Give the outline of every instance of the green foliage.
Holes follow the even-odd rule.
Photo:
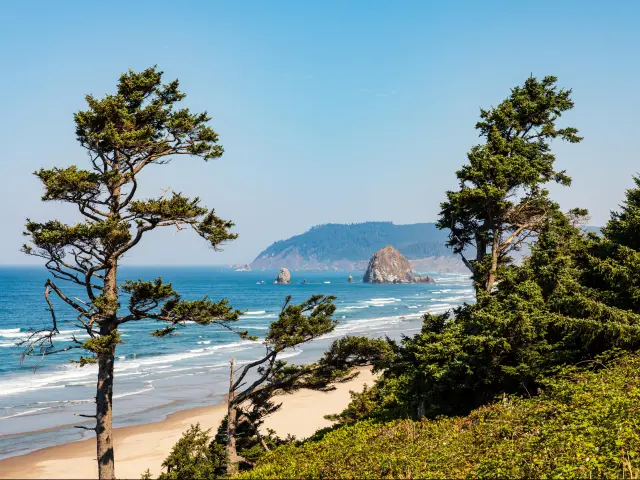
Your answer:
[[[83,344],[84,349],[98,355],[102,353],[111,351],[117,344],[124,343],[121,338],[120,333],[116,330],[112,330],[109,334],[105,334],[86,340]]]
[[[378,396],[375,387],[371,388],[365,384],[361,392],[349,391],[351,400],[347,407],[339,414],[324,415],[326,419],[339,422],[341,424],[350,424],[372,416],[379,408]]]
[[[190,301],[182,299],[178,293],[174,290],[171,284],[165,284],[160,276],[152,281],[146,281],[140,280],[136,281],[126,280],[121,290],[129,295],[129,309],[132,319],[148,318],[171,323],[171,326],[152,332],[152,336],[161,337],[174,333],[176,325],[185,325],[187,321],[192,321],[200,325],[210,325],[211,323],[228,322],[237,320],[243,312],[233,309],[225,298],[218,302],[214,302],[207,298]],[[243,337],[249,338],[246,332],[237,332]]]
[[[78,360],[72,359],[69,360],[70,363],[76,364],[80,367],[84,367],[84,366],[97,363],[97,359],[94,357],[86,357],[81,355]]]
[[[259,441],[256,434],[256,423],[247,416],[244,415],[238,420],[235,433],[237,454],[244,459],[240,464],[240,470],[249,470],[255,463],[259,459],[267,453]],[[273,430],[267,428],[267,433],[260,436],[269,449],[273,449],[279,446],[296,441],[294,437],[288,436],[284,439],[277,436]],[[228,417],[225,415],[213,440],[221,447],[226,447],[228,437],[227,433],[228,423]]]
[[[163,198],[146,200],[140,200],[131,202],[129,210],[134,216],[147,218],[151,221],[174,220],[186,219],[203,215],[208,212],[206,208],[199,207],[200,200],[197,196],[193,199],[186,198],[181,194],[173,192],[171,198],[167,199]]]
[[[170,454],[161,465],[166,471],[157,476],[159,480],[187,480],[194,479],[208,480],[222,477],[225,471],[226,459],[226,452],[225,448],[211,439],[210,430],[202,430],[199,424],[191,426],[182,436],[172,449]]]
[[[550,199],[543,185],[551,181],[564,185],[570,185],[570,179],[564,171],[555,171],[555,156],[550,148],[550,142],[557,138],[573,143],[581,141],[575,128],[556,128],[556,122],[563,113],[573,108],[570,90],[557,89],[555,77],[549,76],[539,81],[531,76],[522,87],[513,88],[509,97],[491,110],[481,109],[481,120],[475,125],[486,143],[472,147],[468,155],[469,162],[456,173],[460,186],[459,191],[447,191],[447,201],[442,204],[438,228],[450,230],[448,245],[461,255],[470,245],[476,249],[476,258],[465,262],[472,271],[479,291],[492,288],[489,272],[495,278],[498,273],[497,266],[509,264],[511,252],[519,249],[523,241],[539,228],[546,217],[558,207]],[[487,256],[487,246],[495,256],[493,262]]]
[[[77,202],[83,199],[95,197],[100,194],[101,183],[104,179],[104,176],[94,172],[78,169],[76,165],[65,168],[41,169],[34,174],[43,182],[45,189],[45,193],[42,198],[43,201],[59,200],[64,201]]]
[[[81,145],[91,151],[118,151],[128,156],[148,151],[157,156],[173,144],[181,144],[181,151],[187,154],[201,157],[207,160],[220,157],[224,150],[217,144],[218,136],[207,123],[211,120],[207,113],[193,114],[187,109],[175,109],[175,105],[186,97],[180,90],[177,79],[165,85],[161,83],[162,73],[154,67],[139,73],[131,71],[121,75],[116,95],[107,95],[101,100],[87,94],[86,99],[89,109],[75,114],[76,132],[77,138]]]
[[[262,422],[262,418],[278,410],[280,406],[270,400],[279,393],[289,393],[302,388],[325,389],[332,381],[336,381],[349,373],[342,367],[340,371],[327,365],[290,365],[276,357],[285,350],[293,348],[329,333],[335,328],[337,321],[332,318],[335,308],[333,296],[314,295],[307,300],[297,305],[290,304],[291,296],[286,298],[278,319],[270,324],[269,330],[265,338],[265,355],[260,359],[245,365],[234,380],[233,387],[233,401],[239,412],[238,420],[243,416],[253,425],[254,433]],[[252,369],[257,373],[257,379],[247,385],[244,380]]]
[[[374,421],[358,422],[329,432],[320,440],[282,446],[260,459],[255,469],[242,474],[238,478],[474,478],[538,478],[542,477],[605,478],[635,478],[640,468],[640,357],[634,355],[623,357],[612,363],[595,362],[589,365],[595,369],[562,368],[543,383],[541,395],[532,398],[504,397],[500,402],[483,407],[466,416],[421,421],[401,420],[382,424]]]
[[[286,297],[284,306],[277,320],[271,323],[265,341],[269,345],[275,350],[281,350],[299,345],[321,336],[333,330],[337,324],[337,320],[331,318],[336,308],[333,302],[336,298],[335,296],[314,295],[299,305],[290,305],[291,296]]]
[[[421,333],[410,338],[404,338],[400,344],[391,342],[394,353],[377,385],[377,394],[381,405],[388,409],[397,409],[407,415],[425,414],[429,416],[462,414],[499,396],[504,392],[524,394],[535,392],[541,380],[556,366],[592,359],[597,355],[613,348],[636,350],[640,344],[640,314],[631,301],[638,285],[637,269],[622,264],[612,251],[619,252],[621,247],[613,245],[606,233],[601,237],[583,235],[564,215],[556,214],[542,231],[530,257],[520,266],[507,269],[495,294],[476,304],[463,306],[455,310],[453,319],[447,315],[426,315]],[[604,263],[610,268],[597,267]]]

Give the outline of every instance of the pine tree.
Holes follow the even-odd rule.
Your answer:
[[[118,269],[121,259],[139,244],[145,234],[162,227],[181,229],[190,227],[215,249],[237,236],[229,231],[233,225],[202,205],[198,197],[188,198],[179,192],[148,199],[138,198],[137,191],[140,176],[147,167],[162,165],[180,156],[193,156],[208,160],[220,157],[223,152],[216,133],[208,124],[210,117],[206,113],[193,113],[177,106],[184,97],[177,80],[162,84],[162,73],[154,67],[138,73],[131,71],[120,76],[116,93],[99,99],[89,95],[85,96],[88,108],[75,114],[76,138],[89,156],[89,170],[73,166],[38,170],[35,174],[44,184],[43,201],[57,201],[75,205],[84,220],[72,225],[56,220],[41,222],[28,220],[25,234],[31,240],[23,249],[25,253],[43,258],[51,276],[45,283],[45,297],[52,319],[51,328],[31,333],[24,355],[49,355],[72,349],[83,349],[89,354],[80,356],[79,364],[97,363],[96,424],[98,472],[101,479],[115,479],[112,431],[112,406],[115,351],[121,341],[118,328],[126,323],[148,319],[163,322],[166,326],[154,332],[154,336],[167,336],[188,320],[204,325],[215,323],[228,326],[226,322],[236,320],[240,312],[233,310],[226,300],[215,302],[209,299],[187,300],[160,278],[151,281],[128,280],[119,284]],[[89,337],[85,342],[75,339],[69,347],[57,348],[54,344],[62,318],[55,312],[52,294],[73,311],[73,318],[65,321]],[[58,284],[57,279],[81,286],[84,292],[84,301],[66,294]],[[120,301],[121,291],[129,296],[126,312],[122,312]]]
[[[413,416],[459,415],[499,397],[504,393],[535,394],[541,380],[563,365],[581,365],[615,349],[636,351],[640,346],[640,231],[636,227],[640,218],[640,188],[629,190],[621,212],[614,213],[601,235],[586,234],[579,229],[577,220],[587,214],[585,210],[574,210],[568,216],[555,211],[538,234],[530,256],[520,265],[504,269],[502,279],[492,296],[472,305],[464,305],[454,310],[454,315],[425,315],[421,333],[397,343],[391,342],[394,354],[386,365],[381,381],[376,385],[379,402]]]
[[[272,322],[265,340],[265,355],[258,360],[248,363],[238,370],[236,378],[232,360],[229,393],[228,413],[225,425],[227,431],[218,435],[218,441],[226,441],[228,462],[227,475],[237,474],[240,462],[247,460],[238,454],[236,442],[240,427],[244,428],[243,449],[251,450],[252,442],[261,446],[265,451],[269,451],[268,443],[279,443],[277,437],[270,436],[266,440],[259,431],[264,418],[278,411],[281,405],[274,403],[273,398],[278,394],[294,392],[303,389],[326,391],[334,389],[334,384],[348,381],[358,374],[352,367],[368,365],[385,356],[390,349],[384,340],[349,336],[343,337],[333,342],[328,350],[317,362],[305,365],[289,364],[277,357],[283,352],[314,340],[334,330],[338,322],[331,317],[336,309],[333,296],[314,295],[299,305],[290,305],[291,297],[287,297],[277,320]],[[256,378],[251,382],[245,381],[253,373]]]
[[[442,203],[438,227],[450,230],[448,244],[472,272],[478,294],[491,293],[498,278],[500,266],[510,263],[510,253],[517,250],[543,226],[546,219],[558,206],[550,200],[544,184],[551,182],[569,186],[571,180],[565,171],[555,171],[555,155],[551,150],[550,142],[557,138],[574,143],[582,141],[575,128],[556,128],[556,122],[562,114],[572,108],[571,91],[556,88],[556,77],[548,76],[541,81],[531,77],[520,87],[513,88],[510,96],[496,107],[489,110],[481,109],[481,120],[475,125],[486,143],[474,146],[468,154],[469,163],[456,172],[460,187],[457,191],[447,191],[447,201]],[[464,252],[470,247],[475,248],[475,258],[467,259]]]

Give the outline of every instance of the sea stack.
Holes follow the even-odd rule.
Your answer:
[[[279,284],[290,284],[291,280],[291,276],[289,270],[286,268],[281,268],[278,275],[275,280],[274,283]]]
[[[366,271],[363,278],[363,282],[380,284],[385,283],[415,283],[416,280],[413,273],[409,262],[401,253],[391,246],[388,245],[374,254],[370,260]]]
[[[434,278],[430,276],[427,275],[423,276],[420,273],[417,277],[416,275],[416,282],[421,283],[427,283],[431,284],[436,283]]]

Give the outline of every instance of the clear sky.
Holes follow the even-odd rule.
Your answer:
[[[563,124],[577,127],[585,138],[580,145],[557,145],[558,168],[566,168],[575,181],[572,187],[551,189],[563,207],[588,207],[592,224],[603,224],[638,170],[640,43],[640,2],[542,1],[526,2],[456,1],[255,1],[15,2],[0,3],[0,161],[2,234],[0,238],[0,264],[32,262],[19,252],[25,217],[43,221],[54,216],[70,222],[76,217],[70,205],[40,203],[41,187],[31,172],[45,166],[87,165],[87,159],[75,140],[72,113],[84,108],[84,94],[102,95],[113,91],[120,73],[157,64],[167,79],[179,78],[191,109],[209,111],[226,152],[222,159],[207,163],[194,159],[180,159],[170,165],[156,167],[143,177],[143,194],[156,197],[165,187],[200,197],[223,217],[235,221],[240,238],[217,254],[206,247],[198,236],[186,232],[155,234],[131,254],[130,264],[214,264],[248,262],[273,241],[301,233],[315,224],[388,220],[400,223],[435,221],[446,190],[456,186],[454,173],[466,159],[465,154],[478,139],[474,127],[480,108],[497,104],[529,76],[557,75],[561,86],[574,89],[575,109],[563,118]]]

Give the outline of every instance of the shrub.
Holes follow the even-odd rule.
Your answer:
[[[640,470],[640,355],[628,355],[603,364],[597,361],[589,363],[591,368],[580,370],[574,367],[564,367],[544,381],[540,395],[530,398],[506,396],[500,401],[473,411],[469,416],[418,421],[398,420],[382,424],[369,420],[349,424],[328,433],[318,441],[308,441],[300,445],[285,445],[264,456],[253,470],[241,474],[238,478],[361,478],[546,477],[635,477]]]

